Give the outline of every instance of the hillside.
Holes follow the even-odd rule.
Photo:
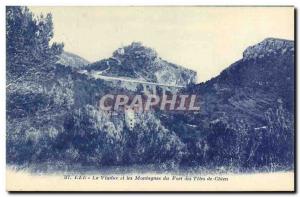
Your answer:
[[[125,77],[137,79],[146,81],[151,82],[155,82],[165,84],[186,86],[187,84],[196,83],[196,72],[175,64],[170,63],[160,58],[156,52],[152,49],[144,46],[140,43],[134,42],[130,45],[118,49],[114,52],[112,57],[90,64],[87,68],[88,70],[101,71],[103,76]]]
[[[214,171],[225,168],[230,171],[281,170],[293,169],[294,109],[294,42],[275,39],[267,39],[245,50],[243,58],[231,65],[218,76],[204,83],[193,84],[196,73],[160,59],[154,51],[139,44],[134,44],[116,51],[112,58],[87,65],[84,69],[102,71],[103,75],[127,77],[163,83],[189,85],[181,90],[183,94],[198,94],[201,111],[197,112],[186,111],[182,112],[153,110],[146,113],[137,113],[135,116],[136,126],[129,130],[124,122],[124,111],[109,113],[98,109],[99,100],[103,95],[123,93],[134,96],[138,91],[121,85],[120,82],[113,82],[102,79],[96,79],[78,71],[76,60],[74,65],[54,64],[48,72],[43,71],[44,81],[37,83],[35,74],[10,86],[7,101],[7,161],[10,165],[29,166],[41,171],[40,166],[44,166],[42,170],[50,170],[61,165],[63,169],[81,171],[87,168],[102,169],[108,166],[147,166],[153,170],[191,170],[200,168]]]
[[[81,57],[72,53],[64,51],[59,55],[59,59],[57,63],[67,66],[69,66],[75,68],[81,68],[89,64],[89,61],[88,61]]]
[[[199,94],[201,109],[200,113],[164,113],[160,116],[165,125],[179,135],[181,140],[187,143],[191,156],[188,157],[190,161],[207,165],[215,164],[224,165],[259,166],[267,165],[273,162],[290,166],[292,165],[293,157],[294,115],[294,90],[295,86],[294,81],[294,42],[286,40],[270,38],[246,49],[241,60],[237,61],[226,69],[218,76],[206,82],[191,87],[183,92]]]

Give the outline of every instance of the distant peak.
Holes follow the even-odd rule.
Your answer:
[[[261,42],[294,42],[292,40],[277,38],[270,37],[265,39]]]
[[[132,42],[131,44],[117,49],[113,54],[114,57],[121,57],[125,55],[126,54],[130,55],[139,56],[155,57],[157,56],[157,52],[153,49],[149,47],[144,46],[141,42]]]
[[[244,60],[253,59],[259,59],[267,56],[274,55],[282,55],[286,53],[287,52],[293,52],[294,50],[294,41],[284,39],[272,38],[266,38],[261,42],[255,45],[249,47],[245,50],[243,54],[243,58]]]

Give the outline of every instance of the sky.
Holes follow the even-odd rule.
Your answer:
[[[196,71],[197,72],[198,82],[204,82],[216,76],[223,70],[231,64],[240,59],[244,50],[249,46],[256,44],[269,37],[294,40],[294,7],[180,7],[174,6],[172,7],[30,7],[31,11],[36,14],[44,13],[52,13],[54,26],[54,35],[53,42],[64,42],[66,51],[76,54],[92,62],[110,57],[117,48],[127,45],[134,41],[139,41],[145,46],[155,49],[160,57],[168,61]]]

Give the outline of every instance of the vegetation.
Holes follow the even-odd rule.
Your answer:
[[[137,123],[133,130],[127,129],[124,123],[124,112],[109,113],[98,109],[98,101],[101,96],[108,93],[112,94],[122,92],[132,96],[135,92],[108,81],[93,79],[84,74],[80,74],[70,67],[58,63],[59,56],[63,51],[63,44],[52,43],[53,27],[51,14],[35,16],[25,7],[6,7],[7,85],[7,163],[11,165],[34,166],[47,166],[50,162],[52,166],[70,166],[70,170],[76,165],[80,165],[82,170],[87,169],[83,166],[92,166],[99,169],[108,166],[116,166],[155,165],[163,169],[171,169],[200,167],[214,170],[223,167],[230,169],[248,170],[253,168],[264,169],[292,169],[294,160],[294,127],[293,72],[294,60],[292,51],[258,60],[241,60],[217,77],[204,84],[190,85],[183,91],[200,95],[202,104],[200,113],[188,112],[168,112],[154,111],[136,114]],[[114,59],[103,60],[90,65],[94,68],[105,70],[109,68],[109,72],[120,72],[137,77],[135,71],[139,73],[151,73],[153,60],[157,60],[157,54],[138,43],[134,43],[114,54]],[[188,79],[195,77],[193,72],[190,77],[186,71],[183,78]],[[288,91],[288,95],[282,91]]]

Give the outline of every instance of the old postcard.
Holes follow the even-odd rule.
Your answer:
[[[294,191],[295,81],[294,7],[221,7],[182,6],[124,7],[50,7],[6,6],[6,186],[8,191],[184,191]]]

